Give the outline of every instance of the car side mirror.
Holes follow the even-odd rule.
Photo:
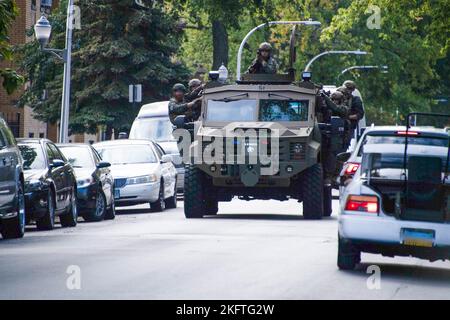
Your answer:
[[[336,158],[339,162],[344,162],[348,161],[351,156],[351,153],[349,152],[345,152],[343,153],[339,153]]]
[[[186,121],[186,117],[183,115],[179,115],[181,116],[177,116],[174,121],[174,124],[177,129],[181,129],[185,127]]]
[[[103,162],[99,162],[97,165],[98,170],[99,169],[111,167],[111,163],[105,161],[101,161]]]
[[[50,169],[51,167],[52,169],[61,167],[65,166],[65,162],[59,159],[54,159],[50,165]]]
[[[173,161],[172,157],[169,155],[163,155],[161,159],[161,163],[169,163]]]

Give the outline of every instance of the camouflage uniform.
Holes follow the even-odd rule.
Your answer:
[[[169,115],[170,121],[174,124],[175,118],[181,115],[185,115],[189,111],[188,104],[185,100],[181,101],[177,101],[173,98],[172,98],[169,103]]]
[[[262,50],[271,52],[272,50],[272,46],[268,43],[262,43],[259,48],[258,51],[258,56],[252,63],[252,65],[248,68],[247,73],[252,74],[276,74],[278,70],[278,64],[274,58],[270,55],[269,56],[266,61],[261,55]]]

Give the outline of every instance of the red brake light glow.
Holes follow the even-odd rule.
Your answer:
[[[346,165],[345,174],[348,175],[352,175],[352,176],[356,173],[360,166],[360,164],[358,163],[347,163]]]
[[[402,135],[415,136],[419,135],[419,132],[411,131],[399,131],[398,130],[397,135]]]
[[[347,200],[346,206],[345,209],[347,211],[352,211],[369,213],[373,213],[377,214],[379,211],[379,207],[378,198],[374,196],[362,196],[350,195]]]

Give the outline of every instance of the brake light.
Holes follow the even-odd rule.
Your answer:
[[[347,163],[346,165],[345,174],[353,176],[357,171],[359,169],[360,165],[359,163]]]
[[[399,131],[398,130],[397,135],[402,135],[415,136],[419,135],[419,132],[411,131]]]
[[[379,207],[378,198],[375,196],[362,196],[350,195],[347,200],[346,206],[345,209],[347,211],[353,211],[369,213],[378,213],[379,211]]]

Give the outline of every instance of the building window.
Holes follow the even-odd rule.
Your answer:
[[[30,137],[28,138],[34,138],[34,133],[30,132],[28,136]]]
[[[41,0],[41,7],[50,8],[52,7],[52,0]]]
[[[31,3],[31,10],[35,11],[36,9],[36,0],[32,0]]]
[[[40,133],[39,136],[39,138],[45,138],[45,134],[44,133]]]

